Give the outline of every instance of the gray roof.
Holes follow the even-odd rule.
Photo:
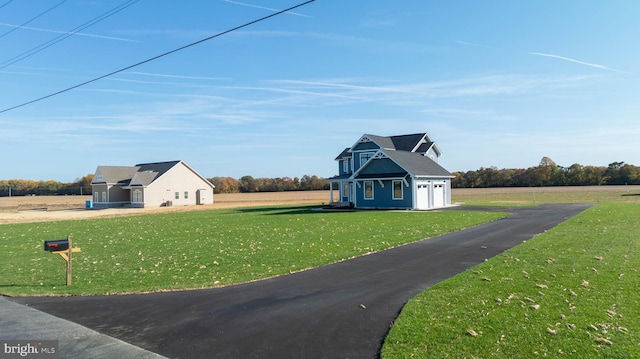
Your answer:
[[[351,148],[347,147],[335,158],[336,161],[339,160],[346,158],[348,158],[352,157],[352,154],[349,152]]]
[[[364,135],[376,144],[382,149],[405,151],[424,153],[432,147],[437,145],[433,142],[431,140],[427,133],[418,133],[413,134],[390,136],[382,136],[370,134],[366,134]],[[334,160],[340,160],[344,158],[351,157],[350,151],[351,147],[342,151]],[[440,153],[439,149],[436,150]]]
[[[384,149],[388,149],[413,152],[417,147],[420,149],[424,148],[424,151],[416,151],[419,152],[424,152],[434,143],[429,140],[427,133],[415,133],[417,134],[412,134],[392,136],[381,136],[366,134],[367,137]],[[424,139],[427,143],[422,143]]]
[[[103,178],[101,179],[94,178],[93,183],[116,183],[127,186],[132,177],[137,171],[137,167],[125,166],[99,166],[96,172],[102,174]]]
[[[366,173],[365,168],[374,161],[379,160],[374,157],[362,166],[352,177],[358,179],[373,178],[389,178],[404,177],[407,173],[414,177],[449,178],[455,177],[453,175],[433,160],[420,154],[406,151],[386,150],[378,150],[385,154],[392,161],[407,172],[385,173]]]
[[[452,174],[430,158],[414,152],[400,151],[388,150],[383,152],[396,163],[415,176],[446,177],[453,177]]]
[[[100,172],[103,176],[102,180],[95,179],[92,183],[109,183],[118,184],[124,186],[128,186],[133,178],[136,177],[140,183],[137,183],[145,186],[150,184],[157,178],[161,176],[176,165],[182,161],[170,161],[168,162],[163,162],[140,164],[133,166],[99,166],[96,172]]]

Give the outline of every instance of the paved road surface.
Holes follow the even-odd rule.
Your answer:
[[[458,232],[324,267],[268,280],[216,289],[139,295],[54,298],[20,298],[15,301],[79,324],[158,354],[174,358],[376,358],[389,327],[407,301],[420,292],[438,282],[444,280],[543,232],[589,207],[583,204],[570,204],[508,209],[514,214],[496,221]]]

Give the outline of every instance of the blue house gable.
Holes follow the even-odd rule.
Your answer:
[[[361,208],[414,209],[420,210],[444,207],[451,205],[451,174],[437,163],[442,152],[426,133],[387,137],[365,134],[353,145],[345,149],[335,159],[339,164],[338,175],[329,179],[331,184],[331,199],[333,199],[334,184],[340,193],[338,203],[331,202],[336,206],[349,206]]]

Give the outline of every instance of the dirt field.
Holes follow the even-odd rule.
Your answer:
[[[97,210],[85,210],[86,201],[92,200],[92,196],[34,196],[4,197],[0,198],[0,224],[13,223],[21,223],[93,218],[102,217],[114,217],[141,214],[215,209],[273,205],[312,204],[321,204],[329,202],[330,191],[305,191],[301,192],[251,193],[217,194],[214,197],[214,204],[210,205],[178,207],[161,207],[137,209],[129,208],[120,208]],[[337,195],[336,190],[333,195]]]

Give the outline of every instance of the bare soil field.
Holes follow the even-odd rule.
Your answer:
[[[214,195],[214,204],[197,206],[140,208],[85,209],[86,201],[92,200],[92,196],[27,196],[5,197],[0,198],[0,224],[13,223],[22,223],[108,217],[113,217],[144,214],[201,210],[276,205],[315,204],[324,204],[329,203],[330,191],[301,191],[299,192],[246,193],[220,194]],[[336,190],[333,195],[337,195]]]

